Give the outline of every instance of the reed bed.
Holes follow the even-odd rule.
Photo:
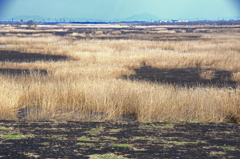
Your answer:
[[[239,47],[240,39],[222,38],[217,38],[207,41],[177,41],[173,42],[165,41],[109,40],[72,40],[71,37],[52,37],[0,37],[0,45],[6,45],[6,50],[13,50],[28,53],[36,53],[68,56],[71,60],[54,62],[55,61],[21,62],[16,62],[6,61],[0,65],[0,69],[37,69],[46,70],[49,72],[47,76],[40,76],[33,74],[25,76],[0,75],[0,119],[16,119],[18,108],[40,108],[52,113],[54,119],[54,111],[63,110],[89,112],[102,112],[107,114],[106,120],[115,120],[119,114],[136,115],[139,121],[180,120],[214,122],[224,122],[240,119],[240,86],[234,89],[225,87],[221,88],[212,86],[206,87],[197,87],[191,88],[175,86],[169,84],[149,83],[145,81],[133,81],[121,79],[121,76],[125,75],[129,76],[134,74],[134,68],[139,68],[144,63],[149,66],[161,69],[196,67],[204,69],[210,69],[224,70],[233,72],[232,81],[240,81],[240,45]],[[213,73],[201,75],[212,77]],[[41,119],[48,118],[43,114]]]

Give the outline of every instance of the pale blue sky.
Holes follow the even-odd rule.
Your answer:
[[[194,19],[198,18],[209,19],[215,19],[225,17],[240,17],[240,0],[0,0],[0,20],[7,19],[21,15],[34,16],[38,15],[43,17],[58,18],[66,17],[73,18],[83,18],[106,19],[116,19],[127,18],[136,14],[141,14],[147,12],[156,16],[163,19]]]

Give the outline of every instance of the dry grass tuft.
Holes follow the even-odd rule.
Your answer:
[[[232,77],[231,79],[234,81],[240,82],[240,72],[236,72],[238,73],[234,73],[233,72]]]
[[[205,79],[211,80],[212,79],[215,77],[215,71],[213,70],[202,70],[200,74],[200,78]]]

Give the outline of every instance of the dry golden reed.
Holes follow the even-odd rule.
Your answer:
[[[200,78],[205,79],[211,80],[212,79],[215,77],[215,71],[211,70],[202,70],[200,74]]]
[[[24,62],[20,63],[7,62],[1,65],[0,68],[5,69],[13,68],[18,69],[39,69],[49,71],[47,76],[38,76],[33,74],[25,77],[23,76],[0,75],[0,102],[0,119],[16,119],[18,108],[40,108],[48,111],[44,114],[50,113],[55,118],[58,110],[65,110],[89,112],[102,112],[107,114],[106,119],[115,119],[120,114],[125,114],[136,115],[139,121],[154,120],[190,120],[212,122],[221,122],[226,121],[231,118],[238,119],[240,116],[240,88],[232,89],[227,88],[207,87],[186,88],[177,86],[135,81],[124,80],[120,78],[123,75],[131,75],[135,73],[133,69],[141,67],[141,63],[157,68],[176,68],[197,67],[207,69],[214,69],[230,71],[234,72],[232,80],[239,81],[240,65],[239,63],[240,59],[240,39],[234,39],[214,38],[209,41],[177,41],[173,42],[153,41],[119,40],[84,40],[72,41],[71,37],[64,37],[62,38],[53,36],[51,37],[0,37],[0,45],[6,45],[6,50],[15,50],[27,53],[36,53],[58,55],[65,55],[75,60],[54,62],[52,61],[42,61],[31,63]],[[214,72],[202,72],[202,78],[209,79],[214,77]],[[41,118],[48,118],[43,114]]]

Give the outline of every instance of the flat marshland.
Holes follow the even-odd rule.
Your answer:
[[[157,40],[117,39],[100,39],[98,34],[88,35],[97,38],[81,39],[74,37],[75,34],[62,36],[58,36],[46,34],[28,35],[1,34],[0,41],[1,48],[0,53],[0,119],[17,119],[19,109],[26,108],[37,108],[42,110],[40,114],[31,116],[32,119],[81,119],[85,120],[88,113],[76,116],[75,112],[96,112],[105,114],[104,120],[119,120],[120,114],[133,115],[140,121],[153,121],[174,120],[216,122],[239,122],[240,118],[240,69],[240,29],[234,29],[224,30],[219,28],[220,32],[202,32],[195,33],[200,38],[187,40],[172,40],[174,36],[179,36],[194,33],[181,33],[155,32],[161,37],[171,38],[171,40]],[[141,69],[149,70],[141,74]],[[105,33],[98,30],[99,35]],[[149,32],[148,37],[153,36]],[[138,37],[146,35],[142,34]],[[160,72],[161,76],[156,72]]]

